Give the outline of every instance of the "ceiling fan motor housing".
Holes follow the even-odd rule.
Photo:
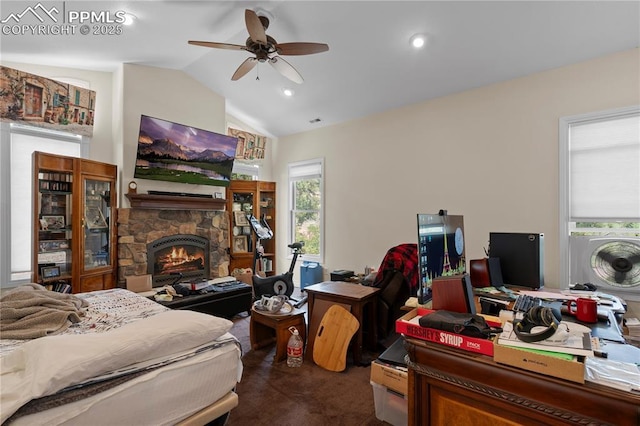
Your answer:
[[[270,13],[261,9],[257,10],[245,9],[245,24],[249,35],[244,46],[236,44],[189,40],[189,44],[207,47],[234,50],[245,50],[256,56],[245,59],[236,70],[232,77],[233,82],[240,79],[256,66],[258,62],[267,62],[286,78],[299,84],[303,82],[302,77],[294,67],[277,55],[308,55],[327,51],[329,47],[325,43],[293,42],[278,45],[275,39],[265,33],[270,23]]]

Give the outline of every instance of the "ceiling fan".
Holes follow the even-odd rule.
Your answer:
[[[260,16],[253,10],[245,9],[245,22],[249,35],[244,46],[234,44],[200,41],[188,41],[189,44],[207,47],[234,50],[246,50],[256,56],[248,58],[237,68],[232,77],[233,82],[240,79],[250,71],[260,62],[267,62],[285,77],[299,84],[303,82],[303,78],[293,66],[278,55],[305,55],[319,53],[329,50],[328,44],[305,42],[277,43],[275,39],[265,33],[269,25],[269,18],[265,16]]]

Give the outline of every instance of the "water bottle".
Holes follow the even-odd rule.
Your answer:
[[[292,326],[287,329],[292,333],[288,341],[287,348],[287,367],[300,367],[303,362],[303,342],[300,336],[298,330]]]

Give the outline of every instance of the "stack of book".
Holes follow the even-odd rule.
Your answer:
[[[628,336],[625,336],[629,342],[635,346],[640,347],[640,320],[637,318],[625,318],[625,324],[627,328],[628,332]]]
[[[592,337],[590,331],[584,331],[580,325],[573,323],[563,323],[551,338],[536,342],[528,343],[519,339],[513,329],[513,323],[508,322],[503,325],[503,331],[498,338],[499,345],[528,349],[572,355],[581,356],[594,356],[593,350],[596,343]]]
[[[65,282],[55,282],[57,283],[46,284],[45,286],[48,290],[63,293],[71,293],[72,291],[72,286],[69,284]]]
[[[506,322],[503,326],[503,331],[495,341],[494,361],[535,372],[565,379],[584,384],[584,359],[594,355],[594,350],[599,348],[597,339],[593,339],[590,332],[584,331],[583,326],[573,323],[561,323],[558,331],[550,339],[537,342],[528,343],[521,340],[516,336],[511,322]],[[559,339],[560,336],[556,334],[562,334],[563,339]]]

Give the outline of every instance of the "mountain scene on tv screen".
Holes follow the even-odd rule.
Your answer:
[[[138,178],[205,185],[228,186],[235,157],[217,149],[203,148],[204,144],[215,145],[211,140],[201,141],[199,147],[193,147],[175,141],[170,137],[155,138],[141,128],[139,135],[135,172],[134,176]],[[235,146],[237,139],[226,136],[214,134],[210,132],[204,132],[203,138],[219,138],[214,143],[235,154]],[[189,136],[180,136],[182,129],[192,129],[180,126],[180,130],[173,133],[183,140]],[[163,130],[165,135],[171,133],[168,129]],[[192,141],[193,146],[198,144]]]

